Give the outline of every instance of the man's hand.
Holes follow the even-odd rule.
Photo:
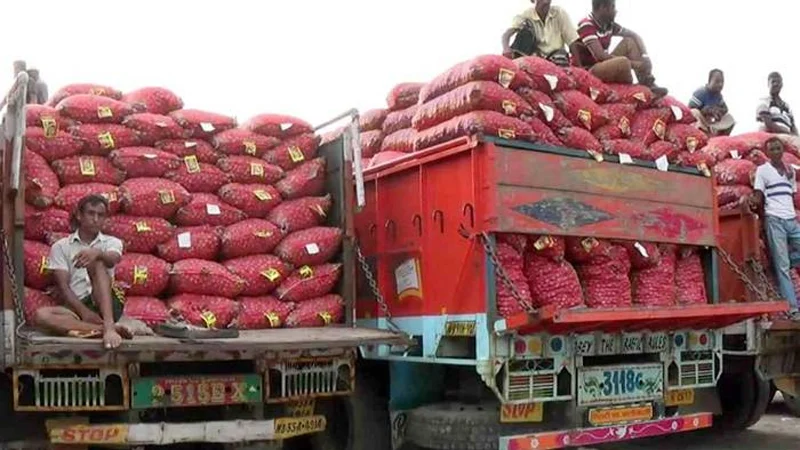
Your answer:
[[[116,331],[115,327],[109,327],[104,330],[103,341],[104,347],[107,349],[115,349],[119,347],[122,343],[122,336]]]
[[[102,251],[98,249],[91,248],[82,250],[75,256],[73,260],[77,268],[85,268],[94,262],[102,255]]]
[[[99,314],[84,306],[84,307],[79,310],[78,313],[82,321],[93,324],[102,325],[104,322],[102,318]]]

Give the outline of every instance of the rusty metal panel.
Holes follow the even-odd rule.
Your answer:
[[[606,196],[518,186],[499,186],[495,200],[497,207],[494,217],[489,217],[487,223],[491,231],[502,232],[588,236],[603,238],[714,246],[716,242],[714,209]]]
[[[713,181],[706,177],[677,172],[663,172],[649,168],[618,164],[614,162],[599,163],[592,159],[571,157],[558,154],[496,146],[495,157],[496,184],[560,191],[567,193],[591,194],[627,200],[640,200],[649,202],[682,205],[703,208],[712,208],[714,204]]]

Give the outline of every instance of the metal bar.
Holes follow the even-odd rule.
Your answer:
[[[314,131],[318,131],[331,125],[343,119],[348,117],[353,118],[354,116],[358,116],[358,109],[353,108],[319,125],[314,128]]]

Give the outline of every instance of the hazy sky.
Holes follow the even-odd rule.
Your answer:
[[[182,96],[187,106],[235,115],[241,120],[262,111],[295,114],[317,124],[353,106],[362,109],[384,106],[386,93],[396,82],[427,80],[459,61],[481,54],[500,52],[499,38],[515,14],[532,5],[526,0],[409,0],[398,2],[379,0],[288,0],[192,2],[184,0],[39,0],[34,4],[7,0],[2,6],[4,21],[5,42],[0,48],[0,60],[11,77],[13,60],[21,57],[40,70],[52,91],[69,82],[99,82],[125,90],[150,85],[164,85]],[[777,69],[785,74],[784,98],[800,110],[799,64],[790,55],[796,21],[785,0],[762,0],[756,3],[726,0],[676,0],[668,1],[617,0],[618,22],[644,36],[659,82],[684,102],[705,80],[709,69],[720,66],[727,74],[725,96],[743,131],[755,129],[754,112],[758,99],[766,94],[766,74]],[[591,9],[591,0],[553,0],[567,9],[575,23]]]

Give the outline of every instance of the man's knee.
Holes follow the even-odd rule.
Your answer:
[[[595,64],[591,69],[591,73],[606,82],[628,83],[632,82],[632,77],[631,73],[632,67],[631,60],[623,56],[617,56]]]

